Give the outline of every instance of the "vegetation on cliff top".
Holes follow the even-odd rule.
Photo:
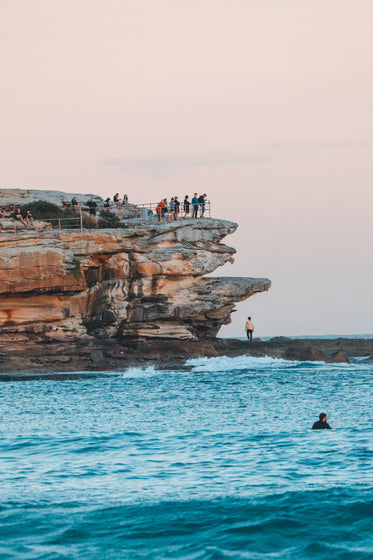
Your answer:
[[[54,228],[58,227],[60,221],[62,228],[80,228],[80,214],[69,208],[61,208],[54,204],[44,200],[40,200],[20,206],[21,215],[25,215],[29,209],[34,219],[49,222]],[[92,219],[89,215],[83,212],[82,215],[83,223],[83,227],[87,229],[96,229],[98,226],[96,220]]]

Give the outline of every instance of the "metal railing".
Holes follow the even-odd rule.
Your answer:
[[[180,203],[179,211],[176,215],[175,211],[171,212],[170,207],[170,202],[167,202],[167,205],[161,209],[161,220],[159,220],[159,216],[157,209],[160,203],[153,203],[139,204],[135,205],[138,211],[138,218],[142,221],[153,221],[148,219],[149,215],[155,217],[155,221],[170,221],[183,218],[207,218],[211,218],[211,204],[209,200],[204,203],[200,203],[194,207],[190,201],[188,208],[188,213],[186,213],[186,209],[183,202]],[[195,213],[194,208],[196,208]]]
[[[0,219],[0,236],[18,235],[20,233],[38,237],[44,231],[58,231],[60,235],[62,230],[77,229],[82,233],[89,229],[107,229],[107,226],[101,226],[98,219],[102,211],[109,211],[119,218],[120,222],[124,224],[148,223],[153,224],[169,222],[174,220],[200,218],[211,218],[211,205],[210,201],[206,201],[204,205],[199,203],[198,206],[193,206],[190,202],[188,214],[183,203],[180,203],[180,211],[177,215],[173,210],[171,213],[169,202],[158,214],[157,209],[159,203],[125,204],[127,205],[115,204],[108,206],[105,204],[98,204],[96,208],[97,215],[90,214],[90,208],[84,204],[80,204],[75,216],[48,218],[44,218],[41,220],[34,220],[32,224],[26,225],[20,220],[9,216],[4,219]],[[17,206],[13,205],[7,205],[8,214],[10,206],[14,208],[13,213]],[[91,220],[90,227],[87,227],[86,219]],[[64,205],[66,209],[72,205]],[[1,225],[1,222],[6,222],[6,224]],[[3,226],[8,224],[8,228]]]

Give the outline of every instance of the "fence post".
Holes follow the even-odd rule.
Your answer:
[[[83,223],[82,212],[80,208],[80,225],[81,233],[83,233]]]
[[[61,221],[59,217],[58,219],[58,223],[59,233],[60,238],[61,236]]]
[[[16,229],[16,221],[14,221],[14,234],[16,235],[17,230]]]

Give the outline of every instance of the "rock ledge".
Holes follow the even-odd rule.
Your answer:
[[[223,244],[221,240],[236,230],[237,224],[223,220],[211,219],[199,219],[157,224],[147,224],[131,226],[124,229],[97,230],[81,233],[70,230],[42,232],[38,238],[27,235],[3,235],[0,240],[0,343],[9,351],[17,347],[20,352],[30,346],[54,342],[67,343],[107,339],[130,340],[184,340],[195,341],[214,338],[222,325],[230,322],[230,316],[236,302],[241,301],[256,293],[268,290],[271,282],[264,278],[204,277],[220,266],[233,261],[234,249]]]

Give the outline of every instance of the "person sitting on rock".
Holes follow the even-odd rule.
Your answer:
[[[327,414],[323,413],[320,413],[319,418],[319,420],[314,423],[312,427],[312,429],[332,429],[330,425],[327,422]]]
[[[1,206],[0,211],[0,219],[4,219],[5,217],[5,211]]]
[[[25,220],[28,226],[33,226],[33,217],[30,210],[27,210]]]
[[[113,200],[115,204],[120,205],[122,205],[122,202],[119,196],[119,193],[116,193],[114,196]]]
[[[18,207],[17,212],[15,216],[15,219],[19,221],[24,225],[27,227],[28,227],[28,225],[21,214],[20,207],[19,209]]]
[[[78,211],[79,209],[79,204],[76,197],[74,196],[72,200],[71,199],[71,204],[74,211]]]
[[[107,197],[104,202],[104,207],[106,208],[110,208],[110,197]]]

